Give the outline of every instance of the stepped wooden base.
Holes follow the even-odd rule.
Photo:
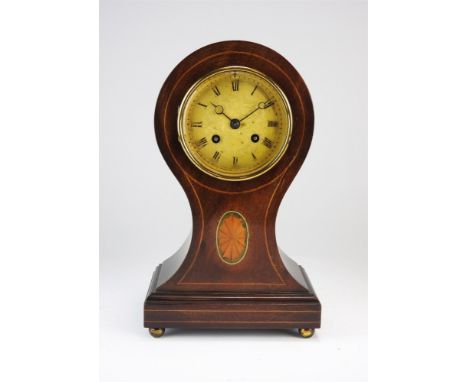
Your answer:
[[[159,273],[161,269],[160,264],[154,273],[144,305],[144,327],[149,328],[214,328],[245,329],[320,328],[321,318],[321,305],[312,288],[302,267],[299,267],[308,283],[308,291],[301,293],[271,293],[265,294],[248,292],[234,293],[194,292],[183,292],[174,293],[157,291]]]

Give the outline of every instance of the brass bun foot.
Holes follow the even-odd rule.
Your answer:
[[[149,331],[150,335],[156,338],[162,337],[163,336],[165,332],[165,328],[149,328]]]
[[[298,331],[301,337],[305,338],[309,338],[313,336],[315,331],[315,329],[305,328],[299,328]]]

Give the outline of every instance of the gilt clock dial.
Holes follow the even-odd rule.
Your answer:
[[[246,67],[228,66],[217,70],[200,79],[189,90],[183,100],[179,112],[179,139],[185,152],[194,165],[204,172],[219,179],[235,181],[251,179],[264,173],[274,166],[281,158],[288,146],[292,131],[292,122],[290,106],[285,95],[275,82],[260,72]]]

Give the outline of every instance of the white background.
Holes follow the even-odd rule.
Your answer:
[[[98,381],[98,222],[99,168],[98,145],[99,118],[98,99],[99,52],[98,3],[94,0],[71,1],[61,0],[0,1],[0,40],[2,48],[0,67],[0,297],[2,301],[0,355],[2,360],[0,379],[8,381]],[[369,133],[369,308],[370,325],[369,380],[374,381],[467,381],[466,354],[468,310],[466,304],[468,186],[466,174],[468,114],[466,110],[468,81],[468,55],[465,48],[468,31],[466,2],[455,0],[438,1],[396,0],[391,2],[372,0],[369,10]],[[306,365],[313,376],[314,358],[310,357]],[[130,364],[137,356],[132,355],[124,360]],[[292,371],[287,380],[296,380]]]
[[[116,2],[103,0],[101,4],[100,131],[101,353],[102,381],[140,380],[173,373],[180,380],[203,381],[279,381],[294,375],[296,379],[317,378],[322,381],[361,381],[366,379],[367,351],[367,4],[359,3],[234,2],[221,4],[216,1],[192,4],[175,2]],[[313,339],[304,340],[291,331],[196,331],[168,330],[162,339],[154,340],[142,326],[142,305],[154,267],[177,250],[191,230],[190,209],[184,193],[159,153],[154,136],[153,115],[157,94],[168,74],[186,55],[208,43],[231,39],[249,40],[267,45],[285,56],[300,72],[311,92],[316,114],[315,132],[310,154],[282,204],[277,221],[277,240],[282,249],[306,268],[323,306],[322,327]]]

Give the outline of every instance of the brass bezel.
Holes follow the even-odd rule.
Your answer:
[[[261,72],[257,70],[244,66],[227,66],[213,71],[202,77],[193,84],[186,93],[179,106],[177,119],[178,131],[178,139],[185,153],[189,159],[198,169],[207,174],[218,179],[229,181],[243,181],[255,178],[265,173],[278,163],[285,153],[289,145],[291,138],[293,125],[291,108],[288,99],[280,87],[270,78]],[[287,137],[278,153],[273,159],[257,169],[249,172],[244,175],[230,175],[225,173],[213,171],[195,157],[192,153],[184,137],[183,130],[183,114],[185,113],[188,101],[194,92],[201,83],[210,78],[221,73],[235,71],[246,72],[258,76],[270,84],[279,94],[286,108],[287,124]]]

